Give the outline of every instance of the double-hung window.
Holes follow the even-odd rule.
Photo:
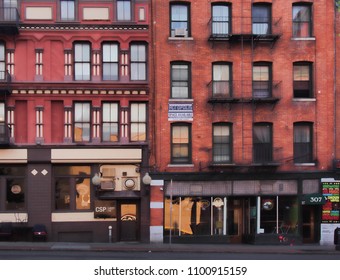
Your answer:
[[[0,80],[5,80],[6,76],[6,66],[5,51],[5,47],[4,43],[0,43]]]
[[[130,21],[132,17],[131,14],[131,0],[117,0],[117,20],[120,21]]]
[[[228,163],[232,162],[232,144],[231,129],[231,125],[229,124],[223,123],[213,124],[213,162],[216,163]]]
[[[271,7],[270,5],[258,4],[254,4],[252,8],[252,33],[262,35],[271,34]]]
[[[171,126],[171,162],[175,164],[186,164],[191,163],[191,126],[190,124],[182,123],[173,123]]]
[[[146,122],[147,116],[146,107],[146,103],[132,103],[130,107],[130,136],[131,142],[135,142],[146,141]]]
[[[226,98],[231,97],[231,65],[226,63],[214,63],[213,66],[213,72],[212,91],[213,97],[224,97]]]
[[[253,68],[253,97],[256,98],[266,98],[271,97],[271,86],[272,82],[271,75],[271,64],[267,63],[254,63]]]
[[[313,90],[312,67],[312,63],[306,62],[297,62],[293,64],[293,90],[294,98],[312,98],[313,96]]]
[[[190,63],[184,62],[174,62],[172,63],[171,64],[171,98],[178,99],[187,99],[191,97],[191,70]]]
[[[74,44],[74,66],[75,80],[82,81],[80,80],[84,80],[86,81],[90,80],[91,74],[90,76],[91,66],[90,68],[91,60],[91,47],[90,43],[84,42],[79,42]]]
[[[297,163],[311,163],[313,160],[313,140],[312,142],[313,136],[313,127],[312,123],[309,123],[299,122],[294,124],[294,162]]]
[[[214,4],[212,6],[212,35],[215,36],[221,36],[228,35],[230,32],[231,21],[230,16],[230,5]]]
[[[61,0],[60,3],[60,19],[63,21],[71,21],[75,20],[75,0]]]
[[[146,49],[147,49],[145,44],[132,44],[130,48],[130,72],[131,80],[141,80],[145,81],[146,79],[147,60]]]
[[[294,4],[292,8],[293,24],[293,37],[298,37],[296,38],[305,37],[311,37],[312,35],[312,18],[311,13],[312,15],[311,5],[307,4],[297,3],[299,4]]]
[[[119,128],[118,117],[118,109],[119,111],[118,103],[103,103],[102,110],[102,141],[107,142],[117,142],[119,138],[119,134],[118,126]]]
[[[116,43],[104,43],[102,47],[102,65],[103,69],[102,70],[103,80],[114,81],[118,80],[119,76],[118,75],[118,44]]]
[[[267,163],[272,162],[272,153],[273,149],[272,136],[272,124],[268,123],[256,123],[253,127],[253,159],[254,163]]]
[[[78,102],[74,104],[74,141],[77,142],[89,142],[90,140],[91,114],[91,107],[90,103],[86,102]]]
[[[171,37],[188,37],[190,34],[190,23],[189,19],[190,15],[190,7],[188,4],[182,3],[184,4],[171,4],[171,8],[170,9],[171,13],[170,17],[171,21],[171,27],[170,25],[171,33]]]

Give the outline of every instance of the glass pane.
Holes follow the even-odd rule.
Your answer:
[[[309,65],[294,65],[294,81],[309,81],[310,77],[309,76]]]
[[[55,208],[58,210],[70,209],[70,189],[71,189],[70,185],[69,178],[58,178],[60,179],[56,179],[55,187],[56,185],[55,192]]]
[[[74,20],[75,18],[75,9],[74,0],[62,0],[60,5],[61,11],[61,19],[64,20]]]
[[[116,63],[103,63],[103,80],[118,80],[118,64]]]
[[[118,45],[116,44],[104,44],[103,47],[103,62],[118,62]]]
[[[187,21],[187,16],[188,12],[187,11],[187,7],[183,5],[172,5],[171,8],[171,17],[172,21]]]
[[[76,181],[76,209],[79,210],[85,210],[90,209],[91,203],[90,181],[90,178],[78,178]]]
[[[131,20],[131,5],[129,0],[118,0],[117,3],[117,19],[120,20]]]
[[[24,179],[20,178],[16,178],[14,179],[7,179],[6,186],[6,210],[24,210],[25,208],[25,186]]]
[[[189,143],[189,131],[188,127],[184,126],[179,126],[177,127],[173,127],[173,130],[172,143]]]
[[[229,73],[229,65],[214,65],[213,68],[213,80],[216,81],[229,81],[230,74]]]
[[[269,79],[269,67],[267,66],[253,66],[253,80],[256,81],[268,81]]]
[[[311,138],[310,140],[311,133],[310,132],[310,128],[309,126],[305,126],[299,125],[294,127],[294,142],[297,143],[306,143],[310,142]]]
[[[309,21],[311,17],[310,16],[310,10],[309,6],[293,6],[293,20],[294,22],[299,21]]]
[[[5,120],[5,105],[4,103],[0,103],[0,122],[4,122]]]
[[[118,104],[116,103],[104,103],[103,106],[103,121],[106,122],[117,122],[118,120]]]

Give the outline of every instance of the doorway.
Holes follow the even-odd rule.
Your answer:
[[[127,201],[128,202],[121,202],[119,205],[119,214],[118,218],[119,224],[119,241],[138,241],[139,239],[139,204],[140,203]]]
[[[240,243],[242,242],[243,230],[243,199],[239,198],[229,198],[228,200],[227,223],[227,233],[230,238],[230,242],[233,243]]]
[[[303,206],[302,209],[302,231],[303,243],[314,243],[315,241],[315,221],[316,217],[315,212],[315,206]]]

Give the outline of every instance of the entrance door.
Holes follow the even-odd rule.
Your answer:
[[[303,219],[302,230],[303,242],[306,243],[311,243],[315,242],[315,206],[303,206],[303,212],[302,210]]]
[[[242,208],[243,204],[243,200],[239,198],[231,198],[229,199],[228,200],[227,229],[227,234],[229,235],[231,244],[232,243],[241,243],[242,241],[243,227],[243,221],[242,217],[243,213]]]
[[[139,213],[138,208],[139,204],[135,202],[121,202],[119,208],[119,237],[120,241],[137,241],[139,237]]]

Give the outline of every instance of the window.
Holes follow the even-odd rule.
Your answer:
[[[91,170],[90,166],[55,166],[53,169],[55,180],[54,184],[55,186],[55,210],[89,210],[91,207],[91,191],[90,186],[91,174]]]
[[[90,103],[75,103],[74,106],[74,141],[77,142],[89,142],[90,140]]]
[[[7,124],[6,126],[5,111],[5,104],[4,102],[0,102],[0,144],[2,143],[6,143],[8,142],[9,130]]]
[[[266,98],[271,97],[271,85],[272,81],[271,76],[271,66],[270,64],[262,63],[254,63],[253,68],[253,97],[256,98]]]
[[[230,9],[228,5],[214,4],[212,7],[212,35],[215,36],[221,36],[229,34],[231,30],[230,29],[231,22],[230,21]]]
[[[300,63],[294,63],[293,68],[293,84],[294,98],[311,98],[313,97],[312,84],[312,64],[307,62],[306,63],[302,62]]]
[[[104,43],[102,47],[102,54],[103,80],[118,80],[118,44],[114,43]]]
[[[297,163],[310,163],[313,161],[312,136],[313,131],[312,127],[313,127],[311,123],[295,123],[294,126],[294,162]]]
[[[147,118],[146,111],[146,104],[144,103],[132,103],[130,107],[130,138],[132,142],[141,141],[146,141],[146,116]]]
[[[118,121],[118,103],[104,103],[102,107],[102,122],[103,120],[102,128],[102,141],[107,142],[117,142],[119,138],[118,129],[119,126]]]
[[[252,30],[253,34],[258,34],[262,35],[271,34],[271,6],[267,5],[259,5],[257,4],[252,6]]]
[[[221,124],[214,124],[213,127],[213,162],[216,163],[228,163],[232,162],[232,146],[231,129],[231,125],[227,124]]]
[[[4,7],[3,14],[3,19],[6,21],[16,21],[19,19],[19,15],[17,10],[18,6],[17,0],[3,0],[3,9]]]
[[[131,55],[131,80],[146,80],[146,46],[143,44],[132,44],[130,49]]]
[[[295,4],[297,5],[293,5],[293,11],[292,9],[293,15],[293,37],[310,37],[312,36],[312,32],[311,11],[311,7],[310,5],[302,4]]]
[[[74,60],[75,76],[75,80],[90,80],[90,50],[91,48],[90,43],[76,43],[74,47]]]
[[[5,45],[2,43],[0,43],[0,80],[5,80],[6,76],[6,68],[5,51]]]
[[[171,31],[171,37],[188,37],[190,34],[189,10],[189,5],[185,4],[171,4],[171,17],[170,15],[171,21],[171,27],[170,25]]]
[[[175,164],[182,164],[191,163],[191,126],[188,124],[182,123],[184,124],[172,124],[171,129],[171,162]]]
[[[5,166],[0,166],[0,178],[3,178],[0,181],[0,190],[2,194],[0,198],[0,209],[7,211],[21,211],[26,209],[25,200],[25,195],[26,185],[25,178],[26,168],[21,166],[11,166],[7,165]]]
[[[213,81],[212,85],[213,93],[213,97],[231,97],[231,78],[230,80],[231,74],[231,66],[230,64],[222,63],[216,63],[214,64],[213,65]]]
[[[129,0],[117,0],[117,20],[120,21],[130,21],[131,19],[131,1]]]
[[[254,163],[268,163],[272,161],[272,124],[266,123],[257,123],[259,124],[254,124],[253,131],[253,159]]]
[[[171,98],[175,98],[182,99],[190,98],[191,94],[190,75],[190,65],[189,63],[181,62],[176,62],[171,64]]]
[[[70,21],[75,20],[75,0],[61,0],[60,3],[60,19],[64,21]]]

